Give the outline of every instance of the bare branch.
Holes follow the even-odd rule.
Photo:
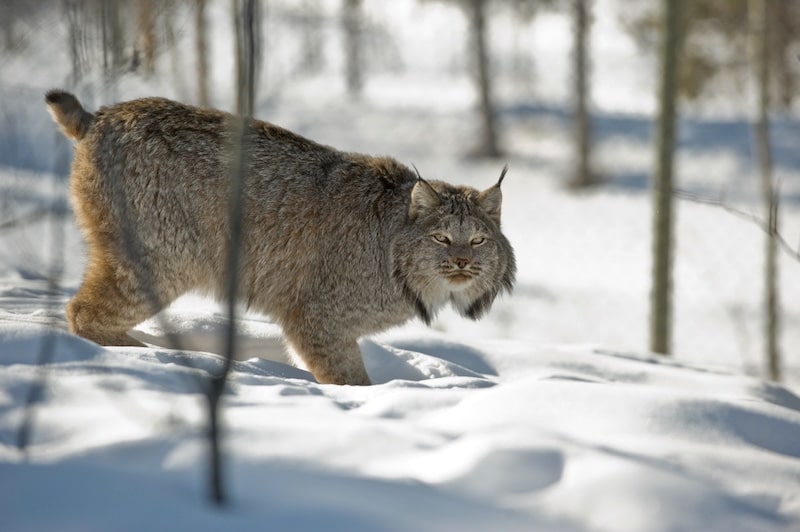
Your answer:
[[[778,230],[777,223],[779,206],[777,186],[770,207],[770,220],[764,220],[755,214],[736,208],[725,202],[724,196],[721,194],[719,198],[714,198],[698,195],[688,191],[677,189],[673,189],[673,194],[676,198],[686,200],[695,203],[718,207],[738,217],[754,224],[768,235],[773,234],[783,251],[796,260],[800,261],[800,243],[796,250]]]
[[[32,441],[35,427],[36,405],[41,401],[48,377],[47,369],[55,355],[56,333],[56,314],[49,312],[49,325],[42,339],[37,357],[35,378],[29,387],[25,402],[22,419],[17,431],[17,448],[26,455]],[[51,249],[51,261],[47,277],[48,282],[47,301],[47,306],[52,308],[58,305],[57,295],[64,269],[65,241],[65,233],[64,224],[59,221],[56,216],[52,216],[49,226],[50,234],[52,240]],[[55,204],[40,213],[41,209],[32,212],[37,215],[34,219],[43,218],[51,212],[56,213]],[[60,184],[58,180],[54,180],[53,185],[56,189]],[[57,167],[61,161],[56,157],[54,161]],[[61,158],[66,155],[61,151]]]
[[[54,205],[47,207],[41,207],[33,210],[17,218],[11,219],[0,223],[0,231],[6,231],[11,230],[37,222],[49,216],[63,217],[67,215],[69,211],[65,209],[61,209]]]
[[[227,261],[227,273],[228,325],[223,364],[219,372],[212,376],[207,396],[209,411],[210,475],[211,498],[216,505],[221,506],[227,504],[227,495],[224,487],[221,445],[220,402],[226,386],[227,378],[236,350],[236,301],[239,290],[239,270],[243,237],[245,182],[249,169],[248,136],[255,98],[257,37],[258,12],[258,0],[234,0],[234,8],[240,8],[234,12],[237,43],[238,80],[237,85],[237,118],[230,124],[233,129],[231,151],[229,221],[230,239]]]

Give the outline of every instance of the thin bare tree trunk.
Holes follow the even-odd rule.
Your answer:
[[[361,13],[362,5],[362,0],[344,0],[342,16],[342,24],[344,36],[346,76],[346,81],[348,92],[351,97],[357,98],[360,96],[363,86],[363,72],[361,38],[362,17]]]
[[[137,51],[143,55],[142,61],[144,66],[144,71],[147,76],[152,76],[155,72],[155,58],[156,50],[155,27],[155,16],[153,8],[152,0],[139,0],[137,6]]]
[[[765,297],[765,331],[767,368],[769,378],[776,381],[781,380],[781,371],[779,341],[779,328],[780,316],[777,283],[778,277],[777,252],[777,202],[773,185],[771,147],[769,133],[769,119],[768,115],[769,101],[769,47],[770,27],[769,6],[767,0],[751,0],[749,4],[753,43],[753,63],[757,85],[757,104],[754,127],[763,201],[766,209],[769,229],[766,240],[764,281]]]
[[[672,290],[673,238],[673,208],[672,199],[675,141],[677,72],[681,38],[680,34],[681,0],[662,0],[661,63],[659,94],[659,109],[656,164],[653,195],[654,204],[653,231],[653,271],[650,316],[650,350],[657,353],[669,354],[671,349]]]
[[[110,94],[106,95],[115,100],[115,84],[124,67],[125,56],[124,47],[124,35],[119,0],[99,0],[102,49],[102,62],[105,87]]]
[[[210,105],[209,88],[209,69],[208,62],[207,23],[205,14],[206,0],[195,0],[195,45],[198,92],[198,102],[200,106],[206,107]]]
[[[3,48],[8,51],[13,51],[18,46],[19,42],[16,35],[16,24],[20,2],[17,0],[9,0],[0,6],[0,25],[4,39]]]
[[[236,105],[237,113],[244,115],[246,109],[248,117],[253,112],[255,101],[255,96],[261,69],[261,46],[262,42],[261,29],[261,6],[259,0],[233,0],[234,16],[234,28],[236,43],[235,63],[237,86],[237,98]],[[245,23],[250,24],[249,28],[242,27]],[[250,86],[254,90],[249,90]]]
[[[793,29],[792,25],[793,7],[790,1],[767,2],[769,26],[770,25],[768,36],[770,42],[767,46],[770,66],[775,71],[768,76],[773,78],[776,85],[774,93],[776,103],[780,103],[785,111],[791,111],[791,106],[797,91],[793,69],[797,60],[796,54],[788,53],[792,47]]]
[[[317,72],[322,66],[323,47],[324,41],[322,26],[320,22],[321,16],[319,9],[318,1],[314,1],[304,0],[302,4],[303,22],[301,30],[302,47],[300,65],[301,69],[306,72]]]
[[[85,26],[85,20],[83,16],[84,8],[82,3],[76,0],[65,0],[64,5],[64,12],[68,25],[68,43],[70,54],[71,66],[70,83],[74,86],[83,76],[85,64],[83,39],[84,39],[83,29]]]
[[[478,90],[480,102],[480,111],[482,128],[480,144],[477,148],[476,155],[496,157],[501,155],[497,135],[496,121],[492,102],[490,74],[486,30],[485,0],[471,0],[469,4],[472,38],[474,42],[472,44],[475,54],[474,58]]]
[[[179,36],[175,29],[181,27],[181,24],[177,22],[179,13],[178,10],[180,6],[176,0],[171,0],[162,3],[158,15],[161,22],[159,30],[157,26],[157,32],[163,32],[163,45],[160,49],[168,54],[170,67],[169,68],[178,99],[187,100],[191,98],[190,91],[187,89],[185,71],[184,73],[185,63],[184,55],[179,45]]]
[[[213,502],[220,506],[226,504],[228,499],[223,477],[223,458],[221,442],[220,402],[224,393],[229,372],[237,348],[236,325],[236,299],[239,292],[239,268],[241,260],[242,240],[244,229],[244,193],[249,164],[247,133],[253,110],[256,82],[255,74],[257,57],[258,0],[234,0],[233,5],[236,31],[237,57],[237,118],[233,124],[231,151],[229,218],[230,238],[227,260],[227,300],[228,327],[225,340],[224,359],[221,369],[212,376],[207,396],[209,407],[210,472],[211,497]]]
[[[120,0],[104,0],[107,2],[109,11],[109,19],[111,50],[111,54],[112,66],[117,73],[125,68],[125,37],[120,7]]]
[[[572,186],[583,188],[594,184],[595,180],[591,167],[591,134],[588,107],[588,43],[588,36],[590,24],[589,8],[591,0],[573,0],[574,44],[573,58],[574,104],[574,129],[576,148],[575,172],[572,178]]]

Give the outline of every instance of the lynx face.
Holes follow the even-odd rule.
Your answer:
[[[402,283],[404,294],[414,305],[420,318],[428,323],[436,311],[448,303],[464,316],[477,320],[487,311],[498,294],[512,289],[515,275],[515,262],[512,248],[500,230],[500,206],[502,198],[499,183],[483,192],[464,187],[456,187],[440,182],[427,182],[420,179],[412,190],[409,211],[409,225],[394,242],[392,257],[395,277]]]

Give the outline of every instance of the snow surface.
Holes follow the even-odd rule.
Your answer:
[[[784,387],[725,372],[684,365],[660,358],[575,347],[539,347],[518,340],[456,342],[448,335],[431,333],[361,342],[373,386],[364,388],[317,385],[307,372],[258,357],[234,364],[224,409],[227,484],[234,502],[223,510],[214,509],[205,499],[206,458],[203,387],[221,359],[205,352],[138,348],[103,348],[40,324],[4,320],[0,325],[0,409],[0,500],[3,506],[3,530],[266,530],[789,530],[800,523],[800,398]],[[245,320],[246,338],[277,341],[276,333],[262,322]],[[33,431],[25,453],[15,447],[25,415],[33,415]],[[223,325],[224,317],[210,313],[203,324],[188,319],[198,331]],[[24,409],[32,385],[42,390],[33,410]],[[42,342],[52,341],[52,358],[41,366]]]
[[[608,184],[590,193],[575,195],[562,187],[569,171],[568,22],[561,13],[544,14],[528,25],[502,9],[492,17],[501,123],[511,171],[504,183],[504,227],[519,256],[519,280],[515,294],[498,302],[489,317],[475,324],[445,311],[430,330],[417,322],[360,342],[373,387],[319,386],[307,372],[288,363],[277,326],[263,316],[247,314],[237,324],[241,347],[223,403],[225,469],[231,504],[221,510],[208,503],[204,394],[210,372],[219,367],[220,337],[228,322],[217,303],[189,294],[133,331],[149,348],[103,348],[65,333],[64,305],[79,283],[86,258],[66,198],[64,174],[71,152],[43,110],[42,93],[55,85],[77,90],[88,105],[156,93],[191,101],[191,31],[180,32],[185,55],[160,58],[159,75],[149,81],[129,74],[117,88],[91,82],[69,88],[63,24],[53,15],[31,33],[46,36],[25,57],[1,57],[0,200],[0,530],[398,530],[761,531],[800,530],[800,263],[780,254],[780,290],[784,321],[781,334],[787,385],[764,382],[761,282],[763,235],[753,224],[714,207],[679,202],[676,233],[674,358],[646,354],[651,204],[647,193],[651,152],[652,65],[620,31],[614,0],[598,0],[595,46],[596,162]],[[267,63],[258,115],[337,148],[395,156],[430,176],[483,188],[494,182],[504,162],[464,159],[475,137],[474,94],[464,71],[464,20],[457,9],[440,3],[366,1],[372,22],[372,67],[361,102],[347,101],[339,72],[338,45],[327,47],[328,67],[315,75],[296,72],[296,46],[290,17],[303,1],[270,2]],[[760,212],[747,117],[725,114],[742,106],[736,97],[717,101],[710,116],[688,115],[680,125],[679,187],[711,196],[721,193],[747,212]],[[775,117],[776,169],[782,180],[782,229],[792,243],[800,236],[800,127],[789,117]],[[231,108],[227,2],[212,3],[215,104]],[[321,30],[335,40],[337,2],[327,1]],[[4,222],[27,218],[27,223],[6,227]]]

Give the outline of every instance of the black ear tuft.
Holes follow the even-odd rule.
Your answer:
[[[413,167],[418,178],[418,180],[424,181],[419,171],[416,166],[412,163],[412,167]]]
[[[411,195],[409,207],[409,217],[413,220],[417,218],[421,213],[435,209],[441,205],[442,199],[437,190],[432,185],[422,178],[415,166],[413,167],[417,173],[418,179],[411,191]]]
[[[501,174],[498,181],[496,185],[498,187],[500,187],[506,174],[508,170],[508,164],[505,164],[501,172]]]

